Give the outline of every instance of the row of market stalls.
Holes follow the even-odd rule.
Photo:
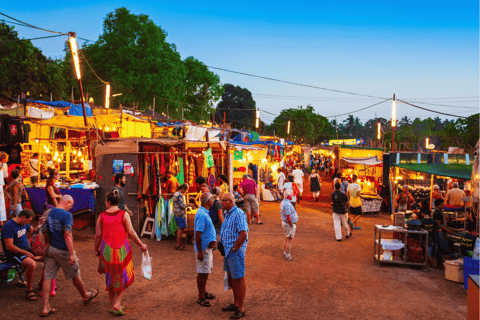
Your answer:
[[[271,177],[276,178],[276,171],[284,154],[283,144],[273,141],[261,141],[257,133],[216,127],[209,124],[198,125],[190,121],[160,122],[116,110],[97,112],[86,105],[87,127],[84,122],[83,112],[80,106],[65,102],[26,101],[26,116],[16,117],[2,116],[4,133],[1,137],[2,148],[10,155],[11,169],[20,168],[33,211],[39,214],[43,212],[43,206],[46,201],[45,184],[48,168],[57,168],[62,178],[57,183],[63,194],[69,194],[75,199],[74,216],[94,212],[98,214],[105,209],[105,194],[112,189],[114,173],[122,172],[128,175],[128,181],[125,187],[127,204],[136,213],[132,220],[138,232],[145,218],[155,216],[159,206],[169,207],[168,200],[172,196],[161,190],[166,180],[166,172],[170,170],[180,183],[186,182],[190,184],[191,201],[196,195],[195,178],[199,176],[207,177],[209,172],[218,179],[220,175],[228,176],[232,192],[234,184],[240,184],[243,174],[250,173],[261,186]],[[30,180],[32,160],[38,162],[39,182],[33,185]],[[90,218],[88,214],[80,226],[89,222]]]

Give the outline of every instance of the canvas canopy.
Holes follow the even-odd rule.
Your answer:
[[[432,164],[400,164],[394,165],[397,167],[414,171],[420,172],[442,176],[460,179],[470,180],[472,176],[472,165],[450,164],[446,164],[434,163]]]
[[[362,165],[371,166],[376,165],[384,163],[383,162],[379,160],[377,156],[372,156],[368,157],[342,157],[341,159],[349,163],[358,164]]]

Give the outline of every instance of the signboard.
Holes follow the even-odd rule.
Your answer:
[[[328,145],[352,145],[352,146],[361,144],[365,143],[363,139],[339,139],[337,140],[329,140]]]

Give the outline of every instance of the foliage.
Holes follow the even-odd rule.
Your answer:
[[[225,119],[226,123],[231,123],[233,128],[246,128],[253,129],[255,128],[256,104],[253,99],[252,94],[248,89],[230,84],[224,84],[224,91],[222,95],[222,99],[217,106],[216,121],[219,123],[223,121],[223,114],[225,111]]]
[[[51,59],[44,56],[41,51],[32,44],[31,41],[19,41],[18,32],[14,30],[14,27],[4,23],[0,23],[0,41],[4,41],[8,40],[9,42],[0,43],[0,83],[0,92],[9,96],[14,97],[23,93],[27,94],[27,98],[34,99],[49,100],[51,93],[53,98],[58,100],[66,98],[69,85],[68,74],[63,61]]]
[[[315,113],[314,109],[311,105],[305,106],[307,107],[300,106],[296,108],[285,109],[281,111],[280,115],[275,118],[273,125],[275,128],[278,135],[283,137],[287,137],[288,121],[290,121],[290,134],[291,140],[297,143],[314,145],[322,142],[327,139],[331,138],[334,134],[335,130],[331,123],[324,117]]]
[[[223,88],[220,84],[220,80],[219,76],[208,70],[207,66],[193,57],[187,57],[184,61],[187,71],[185,80],[186,92],[186,100],[187,104],[185,108],[190,120],[200,121],[199,120],[208,119],[208,115],[215,111],[212,107],[213,103],[221,97],[223,92]]]

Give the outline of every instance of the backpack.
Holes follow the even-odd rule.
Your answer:
[[[215,200],[214,204],[212,206],[209,210],[209,215],[211,219],[213,224],[216,224],[214,223],[218,222],[218,210],[215,208],[218,206],[216,206],[219,201],[217,200]]]

